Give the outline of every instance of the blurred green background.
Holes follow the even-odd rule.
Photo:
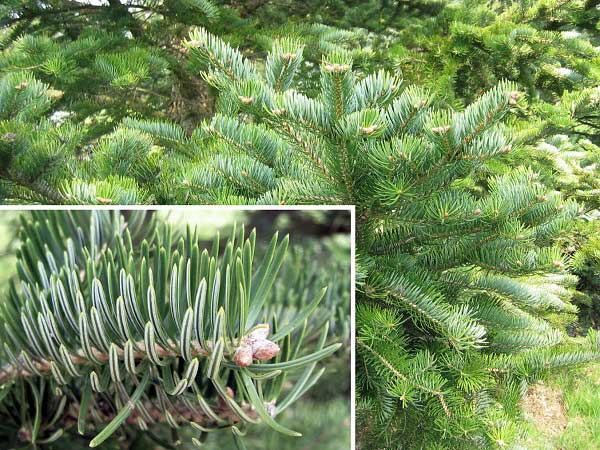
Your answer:
[[[18,243],[17,234],[19,213],[12,211],[1,211],[0,214],[0,295],[4,296],[5,290],[7,286],[9,278],[15,274],[15,264],[16,258],[15,254]]]
[[[290,250],[280,276],[282,289],[276,292],[277,302],[289,302],[288,293],[282,286],[296,285],[300,287],[309,277],[330,285],[328,295],[315,317],[330,315],[330,342],[345,342],[343,348],[325,362],[327,369],[323,377],[294,407],[287,410],[278,419],[283,425],[302,432],[302,438],[289,438],[260,425],[249,429],[244,442],[249,450],[348,450],[350,446],[350,297],[351,217],[349,211],[311,210],[273,210],[253,211],[191,207],[157,211],[158,217],[183,232],[188,224],[196,227],[200,236],[205,239],[208,249],[217,230],[223,240],[231,233],[234,224],[245,226],[248,234],[255,227],[257,231],[257,252],[262,251],[274,231],[290,235]],[[29,212],[1,211],[0,219],[0,299],[4,298],[9,281],[15,274],[16,253],[19,245],[18,233],[20,219],[27,218]],[[100,446],[104,449],[156,450],[166,448],[142,436],[133,442],[117,439]],[[212,433],[202,447],[209,450],[236,449],[229,433]],[[74,435],[68,449],[82,450],[88,446]],[[64,449],[65,442],[61,441],[60,448]]]

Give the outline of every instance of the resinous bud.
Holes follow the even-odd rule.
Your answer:
[[[252,344],[253,356],[254,358],[260,361],[265,361],[270,359],[278,355],[281,348],[275,343],[266,339],[265,339],[255,341],[253,345]]]
[[[234,358],[233,359],[236,364],[240,367],[246,367],[253,363],[253,350],[251,346],[247,345],[244,345],[237,348],[234,354]]]

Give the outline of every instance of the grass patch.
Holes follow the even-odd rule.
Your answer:
[[[583,368],[561,373],[556,375],[543,384],[538,384],[531,388],[523,403],[525,423],[528,434],[526,439],[521,443],[522,447],[532,450],[543,450],[558,449],[579,450],[600,449],[600,364],[594,364]]]

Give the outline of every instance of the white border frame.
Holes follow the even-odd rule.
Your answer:
[[[355,340],[356,332],[355,328],[356,294],[355,288],[356,276],[355,262],[356,252],[356,226],[355,205],[349,205],[259,205],[255,206],[249,205],[0,205],[0,214],[4,211],[56,210],[155,210],[159,211],[168,210],[226,210],[249,211],[274,210],[341,210],[350,212],[351,226],[350,236],[351,240],[351,250],[350,255],[351,259],[350,320],[350,348],[351,352],[350,369],[351,382],[350,405],[350,450],[356,449],[356,405],[355,390],[356,386],[355,367]]]

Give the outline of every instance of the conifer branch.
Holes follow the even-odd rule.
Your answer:
[[[42,211],[34,213],[33,222],[24,221],[20,236],[23,243],[17,265],[21,285],[13,284],[0,313],[3,319],[0,384],[4,399],[28,411],[19,396],[20,388],[54,385],[58,396],[69,394],[71,408],[92,408],[79,413],[80,421],[91,415],[110,422],[89,444],[99,446],[125,423],[145,429],[154,422],[165,423],[175,428],[187,424],[205,432],[260,421],[285,434],[298,435],[276,423],[276,399],[283,396],[283,382],[292,370],[305,369],[289,397],[282,400],[282,411],[318,380],[323,371],[313,373],[317,363],[337,351],[341,344],[326,344],[327,326],[320,325],[321,340],[311,342],[303,338],[319,331],[308,326],[312,314],[324,297],[325,289],[309,303],[274,320],[267,307],[273,285],[286,255],[288,237],[281,240],[275,233],[257,269],[254,265],[255,232],[246,237],[243,227],[234,231],[221,253],[218,235],[211,253],[200,249],[197,233],[189,228],[177,241],[169,227],[156,227],[156,222],[147,220],[142,212],[132,211],[126,223],[120,213],[105,211],[63,213]],[[114,397],[115,403],[108,412],[99,409],[100,396]],[[67,423],[45,423],[45,434]],[[32,430],[32,443],[37,432]],[[280,341],[285,351],[280,353]]]

